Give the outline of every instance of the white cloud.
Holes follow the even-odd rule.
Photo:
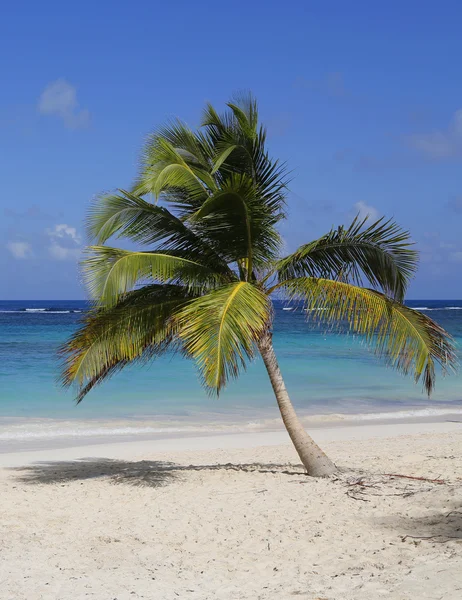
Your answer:
[[[439,232],[432,232],[430,231],[423,234],[417,244],[417,249],[420,254],[420,261],[423,272],[428,274],[434,279],[442,280],[453,275],[454,266],[462,264],[462,251],[460,241],[450,240],[441,240]]]
[[[50,244],[48,248],[49,254],[56,260],[62,260],[75,259],[79,257],[81,252],[81,237],[75,228],[65,224],[58,224],[52,229],[48,229],[46,232],[50,240]]]
[[[59,79],[46,86],[40,96],[38,104],[38,110],[41,114],[46,115],[56,116],[62,119],[66,127],[73,129],[85,127],[89,124],[90,114],[88,110],[80,108],[75,87],[63,79]]]
[[[25,242],[7,242],[7,248],[16,259],[26,259],[32,256],[32,249],[30,244]]]
[[[377,209],[371,206],[366,204],[365,202],[360,201],[354,204],[354,208],[360,219],[368,218],[372,221],[376,221],[379,217],[379,213]]]
[[[73,240],[76,244],[81,244],[81,237],[77,232],[76,228],[69,226],[66,224],[57,224],[52,230],[48,229],[46,233],[52,238],[67,239]]]
[[[77,259],[80,255],[82,249],[78,248],[73,249],[71,248],[67,248],[55,242],[53,242],[48,249],[50,254],[54,259],[59,260]]]
[[[309,90],[315,92],[334,97],[343,97],[349,94],[345,86],[343,74],[340,72],[327,72],[324,76],[317,80],[308,80],[303,77],[298,77],[295,82],[295,86],[299,88],[304,88]]]
[[[459,252],[454,252],[449,255],[450,260],[453,262],[462,263],[462,251],[457,251]]]
[[[437,130],[427,133],[410,135],[407,139],[408,143],[415,149],[429,158],[437,160],[462,155],[462,109],[458,109],[454,114],[451,122],[447,128],[443,130]]]

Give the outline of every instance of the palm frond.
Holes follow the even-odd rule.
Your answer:
[[[171,145],[187,161],[192,165],[198,166],[204,170],[209,172],[211,161],[211,157],[213,154],[213,149],[208,140],[200,131],[193,131],[183,122],[179,119],[175,119],[168,122],[163,126],[159,127],[150,139],[157,138],[162,138],[168,141]]]
[[[231,130],[237,127],[237,124],[233,114],[229,110],[220,115],[210,103],[207,103],[203,112],[200,126],[208,131],[212,145],[214,145],[216,141],[223,133]]]
[[[231,109],[220,116],[210,104],[206,109],[202,123],[215,150],[213,172],[234,173],[244,174],[250,177],[257,188],[260,198],[264,199],[280,219],[284,217],[283,212],[288,181],[285,165],[271,158],[266,150],[266,131],[264,127],[258,128],[258,106],[251,94],[240,94],[227,106]]]
[[[257,130],[258,124],[258,106],[256,100],[250,92],[244,92],[233,95],[232,100],[226,104],[231,110],[219,115],[213,106],[209,103],[205,106],[201,123],[201,127],[206,127],[213,128],[216,135],[220,136],[224,133],[233,131],[240,132],[249,137],[253,136]]]
[[[157,197],[162,196],[168,201],[170,191],[179,189],[187,193],[184,195],[186,207],[192,203],[194,207],[212,190],[216,189],[216,183],[210,172],[211,168],[203,154],[198,140],[196,149],[188,140],[190,136],[185,130],[186,146],[174,146],[168,138],[179,137],[178,133],[165,128],[155,133],[148,139],[143,152],[138,178],[133,190],[138,196],[150,193]],[[185,140],[177,139],[178,143],[184,143]],[[170,131],[170,136],[166,136],[166,131]]]
[[[253,266],[257,267],[270,258],[276,256],[281,244],[281,240],[276,228],[277,217],[261,198],[251,178],[241,174],[230,174],[226,180],[222,182],[220,191],[214,194],[204,202],[199,210],[191,216],[190,221],[191,226],[200,232],[200,236],[214,246],[221,248],[223,253],[227,250],[227,257],[230,262],[235,262],[245,258],[248,263],[248,275],[252,273]]]
[[[295,252],[277,262],[275,269],[279,282],[298,277],[315,277],[339,279],[360,284],[363,277],[373,286],[379,288],[399,301],[402,301],[409,282],[415,272],[418,262],[418,253],[412,249],[409,232],[403,230],[392,220],[386,221],[382,218],[366,227],[366,219],[362,220],[357,217],[348,228],[339,227],[318,239],[302,246]]]
[[[430,396],[435,384],[435,363],[440,364],[443,370],[454,369],[457,363],[455,350],[452,338],[436,323],[427,316],[396,301],[375,290],[363,288],[339,281],[302,277],[284,282],[283,287],[289,294],[292,299],[302,301],[310,317],[321,321],[335,328],[346,325],[351,331],[364,336],[367,342],[375,346],[377,354],[386,358],[388,364],[405,374],[412,372],[417,383],[422,376],[425,389]]]
[[[258,124],[258,105],[251,93],[243,93],[239,94],[236,94],[231,101],[226,104],[232,110],[234,117],[238,123],[240,129],[247,137],[252,138],[256,136]]]
[[[87,250],[87,257],[82,263],[83,278],[91,297],[101,305],[108,307],[116,304],[122,296],[133,289],[137,283],[146,281],[166,283],[180,283],[192,290],[210,289],[226,278],[200,263],[186,258],[179,252],[168,251],[136,252],[104,246],[90,246]]]
[[[98,197],[93,203],[87,218],[87,228],[90,239],[95,240],[98,245],[104,244],[111,236],[123,237],[144,245],[150,245],[161,243],[164,249],[180,251],[185,257],[201,262],[217,272],[232,278],[232,273],[224,259],[218,255],[215,250],[195,233],[182,221],[164,207],[150,203],[139,197],[121,189],[120,194],[108,194]]]
[[[192,298],[187,289],[178,286],[160,285],[150,285],[130,293],[118,305],[108,309],[94,307],[85,317],[83,325],[60,349],[63,365],[61,380],[65,387],[75,383],[79,389],[77,399],[78,403],[95,386],[111,376],[131,362],[148,361],[165,352],[175,341],[172,313]]]
[[[241,132],[224,132],[215,143],[216,152],[214,160],[213,173],[219,171],[244,174],[251,178],[258,189],[261,198],[265,200],[272,209],[279,214],[279,219],[283,218],[283,213],[288,181],[285,164],[271,158],[265,149],[265,139],[266,135],[263,128],[255,137],[251,139],[242,136]]]
[[[194,359],[200,371],[204,385],[209,391],[219,393],[230,377],[237,377],[241,368],[245,368],[247,360],[254,356],[256,343],[270,325],[272,316],[269,298],[255,286],[246,282],[238,282],[220,288],[192,301],[178,312],[175,319],[179,337],[183,341],[185,353]]]
[[[231,154],[240,148],[233,140],[232,140],[227,143],[222,142],[219,147],[217,154],[215,157],[212,173],[219,171],[222,166]]]

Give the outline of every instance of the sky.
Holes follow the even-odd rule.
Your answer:
[[[281,227],[288,251],[327,232],[333,226],[348,222],[356,213],[392,217],[410,232],[421,254],[420,270],[409,288],[409,299],[462,299],[462,79],[460,75],[462,3],[445,0],[438,3],[422,0],[377,2],[245,0],[162,3],[142,0],[65,3],[46,1],[6,3],[0,22],[0,186],[0,299],[80,299],[86,297],[78,276],[78,261],[85,243],[84,220],[91,199],[102,191],[130,187],[136,174],[137,158],[147,133],[167,119],[178,116],[194,127],[198,124],[204,103],[210,101],[220,109],[235,91],[251,90],[259,100],[261,120],[267,125],[269,152],[287,162],[292,174],[288,203],[289,217]]]

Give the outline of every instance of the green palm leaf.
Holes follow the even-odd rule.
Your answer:
[[[212,173],[215,173],[220,170],[220,169],[232,153],[236,151],[239,147],[237,144],[233,143],[233,140],[231,140],[227,143],[222,143],[218,153],[215,158]]]
[[[284,282],[283,287],[289,294],[291,298],[302,300],[310,317],[318,319],[334,327],[341,327],[344,322],[351,331],[365,336],[367,342],[374,345],[378,354],[385,357],[388,363],[404,374],[413,371],[416,382],[423,376],[423,384],[428,394],[433,390],[435,382],[435,363],[439,363],[444,369],[456,367],[456,354],[452,340],[444,330],[430,318],[387,297],[378,291],[359,287],[338,281],[302,277]]]
[[[151,193],[158,198],[161,194],[167,201],[171,199],[168,191],[180,189],[187,192],[184,196],[184,209],[191,205],[195,206],[212,191],[216,189],[216,183],[210,171],[210,165],[204,153],[204,138],[198,136],[194,145],[191,140],[191,132],[185,128],[180,136],[178,125],[173,128],[164,128],[149,138],[144,150],[137,182],[134,187],[134,193],[141,195]],[[174,146],[175,141],[180,145]]]
[[[283,212],[285,200],[287,182],[285,165],[276,160],[272,160],[266,150],[266,131],[264,127],[258,128],[258,111],[255,99],[249,94],[242,94],[235,97],[233,102],[227,103],[232,112],[218,115],[213,107],[208,105],[204,114],[202,123],[215,149],[213,174],[219,171],[245,174],[251,178],[258,191],[260,197],[273,212],[278,221],[284,217]]]
[[[409,232],[403,230],[394,222],[381,219],[366,227],[367,219],[361,220],[356,217],[348,228],[339,227],[318,239],[302,246],[294,253],[276,263],[276,270],[279,282],[289,279],[306,276],[311,277],[331,278],[360,283],[363,276],[372,286],[380,288],[401,302],[408,284],[417,267],[418,255],[412,248]]]
[[[210,169],[211,158],[213,155],[213,147],[205,136],[199,131],[193,131],[183,122],[179,119],[175,119],[170,121],[165,125],[158,128],[155,133],[149,137],[145,149],[147,150],[159,139],[164,139],[183,156],[184,160],[194,166],[199,167],[206,171]]]
[[[241,174],[231,174],[222,182],[220,191],[208,198],[197,212],[192,215],[189,222],[211,245],[218,247],[225,246],[228,250],[227,260],[234,262],[245,258],[247,262],[247,271],[249,280],[254,265],[258,267],[272,256],[276,255],[281,243],[281,238],[276,228],[277,218],[272,210],[268,208],[260,196],[251,178]]]
[[[245,368],[246,361],[254,356],[257,341],[270,326],[272,316],[269,298],[255,286],[246,282],[238,282],[220,288],[190,302],[176,314],[175,320],[179,335],[187,355],[194,359],[200,371],[204,384],[209,390],[218,393],[223,388],[230,377],[237,377],[241,368]]]
[[[166,283],[181,283],[192,289],[200,290],[216,286],[222,280],[226,280],[223,276],[204,265],[168,250],[152,252],[136,252],[104,246],[89,246],[88,251],[88,258],[82,262],[83,277],[91,297],[104,306],[112,306],[138,283],[148,280]]]
[[[213,147],[215,146],[217,140],[226,132],[231,130],[236,127],[236,123],[233,113],[227,112],[219,115],[211,103],[207,103],[203,112],[201,122],[201,127],[205,129]]]
[[[256,101],[251,94],[242,94],[235,97],[234,101],[228,102],[227,106],[231,109],[236,120],[239,125],[239,129],[243,132],[246,137],[251,139],[256,136],[258,124],[258,109]]]
[[[87,228],[90,238],[95,240],[99,245],[104,243],[113,236],[128,238],[134,242],[146,245],[161,243],[165,249],[174,249],[182,252],[184,256],[205,264],[217,271],[232,277],[232,272],[223,258],[219,256],[213,248],[191,230],[186,224],[164,207],[150,203],[139,197],[121,189],[121,194],[109,194],[97,197],[90,210],[87,220]]]
[[[116,306],[109,309],[93,308],[85,317],[83,326],[61,347],[60,352],[63,362],[62,382],[66,387],[76,382],[79,386],[78,403],[95,386],[115,373],[131,362],[149,360],[164,353],[174,342],[174,326],[171,318],[173,313],[192,297],[187,290],[178,286],[166,285],[151,285],[130,293]]]

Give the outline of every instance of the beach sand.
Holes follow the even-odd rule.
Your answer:
[[[315,436],[340,466],[368,472],[360,485],[358,472],[342,476],[338,481],[307,479],[283,432],[106,445],[1,455],[0,462],[1,533],[0,538],[0,598],[7,600],[67,600],[202,599],[235,600],[242,599],[373,600],[378,599],[462,599],[462,423],[428,423],[335,428],[316,431]],[[441,480],[445,483],[389,477],[384,472]]]

